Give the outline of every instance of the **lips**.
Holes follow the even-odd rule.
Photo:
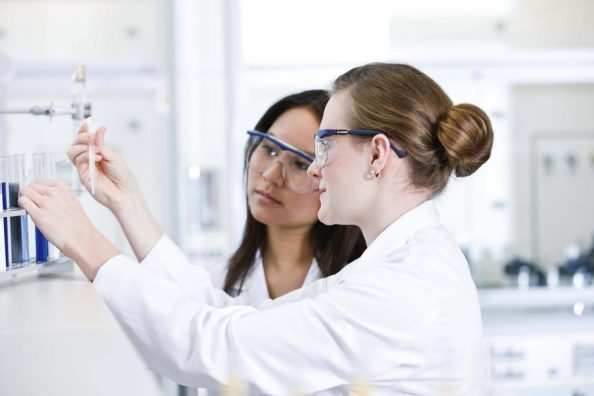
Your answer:
[[[281,204],[281,202],[273,196],[261,190],[256,190],[255,192],[265,200],[265,201],[273,203]]]

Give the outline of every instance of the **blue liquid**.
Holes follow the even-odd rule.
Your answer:
[[[28,224],[26,216],[10,217],[10,235],[11,239],[10,243],[12,255],[11,262],[14,263],[23,263],[29,261],[28,232]],[[8,190],[8,203],[10,207],[18,208],[18,193],[20,186],[15,183],[9,183]]]
[[[35,227],[35,232],[36,254],[36,262],[45,262],[48,260],[49,250],[49,246],[48,241],[45,237],[37,227]]]
[[[8,269],[10,264],[9,257],[8,231],[8,219],[4,217],[2,225],[4,229],[4,245],[5,247],[4,252],[0,252],[0,254],[4,254],[5,258],[6,268]],[[2,199],[1,206],[2,210],[7,210],[7,198],[6,183],[2,182],[0,185]]]
[[[11,241],[12,263],[23,263],[29,261],[28,242],[28,225],[26,216],[21,216],[19,217],[14,217],[10,218],[11,230],[10,229],[11,237]]]

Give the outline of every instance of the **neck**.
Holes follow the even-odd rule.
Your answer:
[[[290,269],[295,267],[310,266],[313,257],[309,240],[309,233],[312,226],[296,227],[284,227],[267,225],[267,242],[263,257],[265,265],[274,267],[279,270]]]
[[[430,199],[430,195],[425,191],[416,190],[418,191],[410,191],[399,193],[394,196],[390,196],[382,202],[379,202],[372,207],[377,208],[373,211],[367,212],[359,226],[362,232],[368,246],[390,225],[404,214],[417,206]]]

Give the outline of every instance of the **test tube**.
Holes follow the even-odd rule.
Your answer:
[[[76,137],[80,128],[84,122],[86,95],[86,74],[85,67],[81,65],[82,66],[77,66],[72,77],[71,89],[73,106],[76,111],[73,117],[73,136]],[[79,195],[83,189],[80,183],[78,173],[75,167],[72,167],[70,184],[72,187]]]
[[[8,269],[10,261],[9,262],[8,235],[8,219],[3,217],[0,223],[0,272],[6,271]],[[7,171],[6,171],[7,161],[6,157],[0,156],[0,207],[1,211],[7,210],[7,195],[6,191]]]
[[[33,153],[33,176],[35,180],[42,179],[55,179],[55,162],[52,153]],[[35,254],[37,262],[45,262],[51,259],[59,257],[59,251],[51,244],[49,242],[36,225],[35,228]]]
[[[10,249],[11,256],[10,261],[11,264],[21,264],[29,261],[28,231],[27,216],[9,217]],[[24,185],[25,179],[25,154],[16,154],[8,157],[8,181],[7,208],[19,209],[18,200],[18,195],[20,188]]]

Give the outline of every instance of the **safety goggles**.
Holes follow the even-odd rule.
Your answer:
[[[269,134],[257,131],[246,131],[250,138],[248,144],[250,156],[249,161],[250,167],[261,174],[265,173],[278,163],[280,167],[283,180],[290,189],[301,194],[307,194],[317,190],[317,185],[314,179],[307,176],[307,170],[314,160],[310,155]]]
[[[372,130],[357,130],[335,129],[324,129],[315,133],[315,159],[320,169],[324,167],[327,163],[330,150],[331,152],[337,143],[332,139],[328,139],[328,137],[338,135],[373,136],[386,133],[382,131]],[[400,149],[390,140],[390,146],[399,158],[407,157],[408,153]]]

